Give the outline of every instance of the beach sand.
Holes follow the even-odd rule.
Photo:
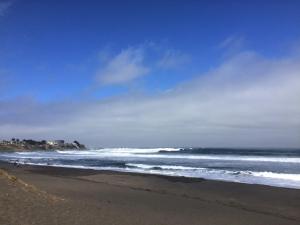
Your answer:
[[[113,224],[140,225],[228,225],[300,225],[300,190],[265,186],[244,184],[189,178],[178,178],[173,177],[88,170],[48,167],[26,166],[17,167],[0,161],[0,225],[29,225],[33,224],[44,225],[52,224],[65,225],[82,225],[99,224],[108,225]]]

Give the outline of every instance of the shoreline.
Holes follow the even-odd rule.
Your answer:
[[[0,177],[0,224],[19,224],[23,216],[23,210],[32,215],[27,218],[32,221],[23,224],[30,224],[43,220],[44,216],[48,219],[38,224],[97,224],[101,221],[105,224],[179,224],[202,224],[219,225],[266,224],[295,225],[300,223],[300,190],[259,185],[208,180],[196,178],[179,177],[151,174],[145,174],[70,168],[26,165],[15,166],[11,163],[0,161],[0,168],[24,183],[34,187],[41,192],[65,200],[52,203],[44,202],[38,196],[26,191],[22,193],[23,187],[19,188],[12,182]],[[16,218],[15,223],[10,220],[5,221],[5,218]],[[49,211],[54,213],[55,217],[50,216]],[[6,191],[12,198],[6,197]],[[16,197],[19,201],[13,201]],[[20,207],[26,203],[26,207]],[[8,203],[10,207],[5,207]]]

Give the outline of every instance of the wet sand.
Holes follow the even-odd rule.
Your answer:
[[[84,225],[95,224],[111,225],[109,224],[140,225],[186,225],[264,225],[300,225],[300,190],[265,186],[233,183],[228,182],[210,181],[202,179],[170,177],[165,176],[137,174],[63,168],[28,166],[17,167],[0,161],[0,224],[7,225],[56,224],[60,225],[77,224]]]

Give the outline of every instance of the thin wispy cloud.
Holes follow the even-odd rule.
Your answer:
[[[226,56],[230,56],[235,54],[241,51],[245,48],[246,43],[246,39],[243,36],[233,35],[226,38],[216,46],[217,48],[218,49],[224,51]]]
[[[127,83],[140,77],[145,75],[149,72],[149,68],[144,65],[144,53],[142,48],[135,48],[131,47],[122,51],[107,61],[104,66],[103,66],[97,71],[96,76],[97,81],[102,85],[126,84]]]
[[[13,3],[13,1],[1,1],[0,4],[0,16],[2,16],[6,15],[7,12],[12,5]]]
[[[158,62],[158,66],[164,69],[174,69],[178,68],[182,66],[188,62],[190,58],[188,55],[177,50],[171,49],[167,49],[169,50],[166,50],[162,57]]]
[[[164,48],[159,44],[151,42],[146,42],[142,44],[130,47],[126,49],[123,49],[113,56],[111,49],[105,48],[99,52],[98,57],[102,63],[101,64],[96,72],[96,81],[101,85],[121,85],[129,83],[146,75],[154,75],[158,72],[164,70],[176,70],[182,67],[188,63],[190,59],[189,55],[179,50],[171,48]]]

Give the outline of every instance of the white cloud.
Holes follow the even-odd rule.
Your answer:
[[[167,50],[159,61],[158,64],[158,66],[164,69],[175,69],[181,66],[189,61],[189,56],[186,54],[182,53],[182,52],[171,49]]]
[[[4,2],[0,2],[0,16],[4,16],[9,8],[10,8],[13,2],[14,1],[2,1]]]
[[[97,81],[101,84],[104,85],[122,84],[127,83],[140,77],[147,74],[150,70],[143,64],[144,58],[144,53],[142,48],[130,48],[123,50],[117,55],[107,61],[103,68],[101,68],[97,71],[96,76]]]
[[[227,56],[231,56],[238,53],[239,52],[245,47],[246,41],[244,37],[236,35],[233,35],[228,37],[220,43],[217,47],[217,49],[224,51],[226,57]]]
[[[13,136],[24,137],[45,137],[78,139],[84,142],[100,146],[186,146],[267,147],[300,147],[300,58],[295,56],[278,59],[268,59],[251,52],[243,52],[228,59],[216,68],[183,85],[179,86],[172,91],[154,96],[130,96],[95,102],[61,103],[43,105],[27,100],[19,100],[13,103],[5,104],[0,102],[0,137],[9,137]],[[116,62],[129,60],[120,60],[115,58],[136,58],[126,51],[114,58]]]

